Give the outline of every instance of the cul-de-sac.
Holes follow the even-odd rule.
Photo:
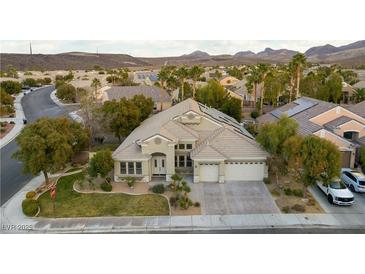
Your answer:
[[[26,53],[0,53],[1,193],[1,233],[92,233],[201,232],[292,231],[351,230],[365,233],[365,41],[352,42],[345,45],[317,45],[302,52],[291,49],[264,48],[256,53],[246,49],[230,54],[213,55],[201,50],[173,57],[136,57],[128,54],[93,52],[75,51],[53,54],[37,52],[37,41],[25,41]]]

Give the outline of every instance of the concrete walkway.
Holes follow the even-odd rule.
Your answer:
[[[34,178],[22,189],[1,207],[1,233],[103,233],[126,232],[173,231],[180,232],[178,231],[224,230],[247,229],[282,228],[322,228],[365,229],[365,214],[283,214],[279,213],[267,214],[216,215],[180,216],[135,217],[106,217],[84,218],[60,218],[56,219],[44,218],[30,218],[25,216],[22,212],[21,203],[24,198],[27,191],[33,190],[43,182],[43,176],[39,176]]]
[[[0,121],[3,122],[5,121],[10,122],[12,121],[15,122],[15,126],[11,129],[11,131],[6,134],[1,140],[0,138],[0,148],[4,147],[6,145],[14,139],[20,133],[24,126],[23,120],[25,117],[21,103],[21,99],[25,96],[23,92],[22,93],[16,96],[14,102],[15,113],[15,117],[13,118],[0,118]]]

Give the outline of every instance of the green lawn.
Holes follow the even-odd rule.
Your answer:
[[[98,193],[88,194],[82,194],[78,193],[73,190],[73,184],[75,180],[83,178],[84,174],[82,173],[62,177],[57,184],[56,211],[56,217],[85,217],[108,216],[154,216],[169,215],[169,208],[167,199],[159,195],[152,194],[140,195],[136,196],[124,194],[102,194]],[[44,217],[54,217],[53,212],[53,207],[49,191],[41,195],[38,200],[41,208],[39,216]]]

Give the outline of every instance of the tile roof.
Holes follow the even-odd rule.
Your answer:
[[[106,96],[107,101],[108,100],[114,100],[112,99],[118,100],[124,97],[128,99],[132,98],[133,96],[142,94],[146,97],[151,97],[154,102],[158,102],[161,100],[164,102],[171,102],[171,98],[168,94],[166,90],[160,88],[155,86],[146,86],[142,85],[140,86],[113,86],[108,89],[104,91]]]
[[[355,105],[350,106],[348,109],[352,112],[364,118],[365,118],[365,101],[363,101]]]
[[[213,110],[202,105],[192,99],[188,99],[166,110],[156,114],[147,119],[128,136],[124,141],[113,153],[114,159],[119,159],[131,157],[142,157],[141,151],[138,142],[153,136],[159,134],[175,142],[182,139],[189,139],[196,140],[199,147],[194,155],[197,155],[198,151],[202,153],[200,156],[208,157],[210,155],[215,157],[222,152],[223,153],[220,157],[230,158],[233,157],[250,157],[254,155],[258,157],[262,157],[266,155],[248,132],[242,128],[238,122],[217,110]],[[189,111],[193,111],[200,115],[216,121],[221,126],[216,130],[211,130],[197,131],[173,119],[178,116],[182,115]],[[204,147],[209,143],[214,144],[212,149]]]
[[[302,97],[294,101],[279,108],[278,108],[271,112],[263,115],[257,118],[258,123],[274,122],[277,121],[280,117],[274,113],[291,114],[293,115],[289,116],[294,119],[298,122],[299,126],[299,132],[304,135],[308,135],[313,133],[317,131],[322,128],[321,126],[309,121],[312,118],[337,106],[336,104],[331,103],[307,97]],[[298,112],[294,111],[294,115],[291,110],[297,109],[301,102],[306,102],[311,106],[307,108],[303,108],[303,110]]]

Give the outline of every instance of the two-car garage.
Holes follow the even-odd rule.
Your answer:
[[[227,181],[262,181],[265,175],[265,162],[228,162],[224,163],[224,180]],[[219,163],[208,163],[210,164],[201,163],[199,166],[199,182],[219,182]]]

